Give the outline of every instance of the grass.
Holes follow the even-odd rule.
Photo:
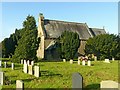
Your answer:
[[[68,62],[46,62],[42,61],[44,62],[39,62],[40,67],[41,77],[37,78],[35,76],[23,73],[23,65],[15,63],[15,70],[12,70],[10,66],[10,62],[8,62],[9,67],[7,68],[2,68],[2,71],[6,73],[5,74],[6,80],[5,81],[7,85],[3,85],[3,88],[15,88],[16,86],[16,80],[23,80],[25,89],[26,88],[72,88],[72,74],[75,72],[79,72],[83,77],[83,86],[84,88],[95,89],[99,89],[100,87],[100,82],[103,80],[111,80],[119,82],[118,81],[118,61],[111,61],[111,63],[105,63],[102,61],[92,61],[92,66],[87,66],[77,65],[77,61],[76,61],[72,64],[71,64]]]

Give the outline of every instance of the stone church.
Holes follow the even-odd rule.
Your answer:
[[[89,28],[87,24],[85,23],[71,22],[63,21],[55,20],[45,19],[43,15],[44,14],[40,14],[39,16],[38,23],[38,37],[40,37],[40,42],[39,47],[37,51],[37,57],[43,59],[43,58],[46,59],[57,59],[58,57],[57,53],[54,51],[56,40],[65,30],[68,31],[74,32],[78,33],[80,40],[80,46],[78,50],[78,53],[82,55],[84,55],[84,50],[86,42],[90,37],[93,37],[101,34],[105,34],[106,33],[104,28],[101,29],[97,28]]]

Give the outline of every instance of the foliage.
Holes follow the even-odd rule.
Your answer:
[[[88,40],[86,44],[85,49],[86,54],[92,54],[96,55],[99,59],[103,59],[107,58],[111,59],[112,57],[116,58],[120,58],[120,49],[117,48],[120,48],[120,43],[119,42],[120,38],[117,36],[112,34],[108,35],[110,34],[101,34],[103,35],[99,35],[89,39]]]
[[[27,16],[26,20],[23,22],[23,29],[24,33],[22,33],[22,36],[20,40],[18,41],[18,45],[15,51],[15,53],[12,58],[12,61],[19,62],[21,58],[25,59],[29,59],[30,61],[30,59],[35,60],[37,60],[36,53],[37,48],[38,50],[38,44],[37,35],[37,31],[36,22],[33,16]]]
[[[75,55],[78,50],[80,44],[79,35],[76,33],[71,32],[67,31],[63,32],[61,36],[58,38],[57,45],[59,46],[58,50],[61,56],[61,58],[72,59],[73,59]]]

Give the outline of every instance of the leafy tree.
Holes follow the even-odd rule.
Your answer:
[[[118,47],[120,47],[119,43],[117,42],[120,40],[118,36],[112,34],[108,35],[110,34],[101,34],[103,35],[99,35],[89,39],[88,40],[86,44],[85,49],[86,54],[95,54],[98,58],[102,60],[103,59],[107,58],[111,59],[113,57],[117,58],[119,57],[115,55],[119,54],[117,53],[120,52],[120,48],[118,51]]]
[[[58,50],[61,55],[61,58],[72,59],[73,59],[75,55],[78,50],[80,44],[79,35],[76,33],[71,32],[67,31],[63,32],[62,34],[59,38],[57,42],[58,47],[59,46]]]
[[[13,56],[12,61],[19,62],[21,58],[32,59],[33,60],[37,60],[36,53],[36,49],[37,51],[38,47],[37,32],[36,22],[34,18],[34,17],[29,15],[29,17],[28,15],[26,19],[23,23],[23,31],[21,36],[22,36],[18,42],[18,45],[16,49],[15,50],[15,54]]]

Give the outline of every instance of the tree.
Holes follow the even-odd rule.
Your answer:
[[[34,18],[34,17],[29,15],[29,17],[28,15],[26,19],[23,23],[23,29],[22,36],[18,42],[18,45],[16,49],[15,50],[15,54],[13,56],[12,61],[19,62],[21,58],[28,59],[37,60],[36,53],[36,49],[37,51],[38,47],[37,32],[36,22]]]
[[[117,42],[120,40],[118,36],[112,34],[108,35],[110,34],[101,34],[103,35],[99,35],[92,38],[89,38],[86,44],[85,49],[86,54],[93,54],[97,56],[98,58],[102,60],[103,59],[107,58],[111,59],[112,57],[117,58],[119,57],[115,55],[119,54],[117,53],[120,52],[120,48],[118,51],[118,47],[120,47],[119,43]]]
[[[57,45],[60,47],[58,49],[61,55],[61,58],[72,59],[73,59],[75,55],[78,50],[80,44],[79,35],[76,33],[71,32],[67,31],[63,32],[62,34],[59,38],[57,42],[59,42]]]

